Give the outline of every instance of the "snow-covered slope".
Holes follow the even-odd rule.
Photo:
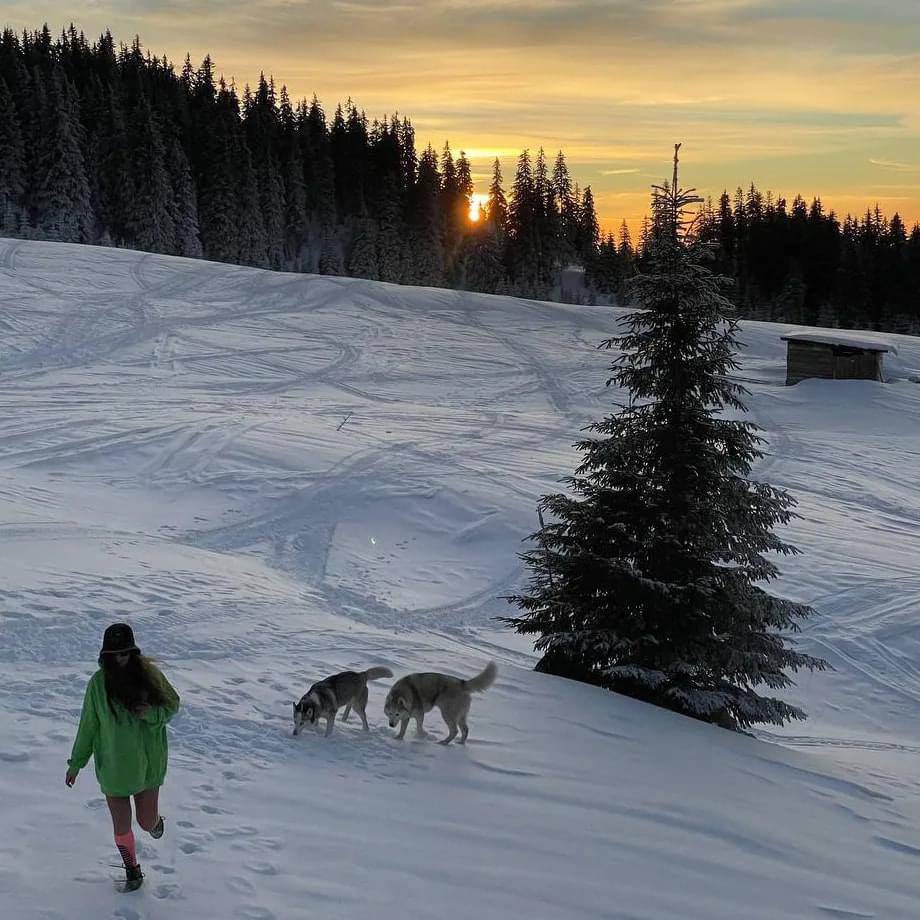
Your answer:
[[[758,741],[699,724],[605,692],[533,673],[529,648],[494,622],[523,575],[516,553],[535,522],[536,498],[572,469],[578,429],[607,409],[616,394],[604,389],[608,356],[594,347],[613,332],[616,312],[339,279],[288,275],[104,249],[1,240],[0,253],[0,904],[12,920],[180,918],[596,918],[916,918],[920,913],[920,719],[920,388],[906,379],[920,370],[920,341],[880,335],[898,346],[889,384],[811,381],[785,388],[783,327],[747,323],[744,369],[753,417],[768,431],[771,451],[758,472],[796,492],[803,517],[788,534],[805,552],[785,563],[781,590],[820,609],[801,641],[833,662],[836,672],[805,677],[792,696],[811,711],[811,720]],[[105,808],[90,769],[67,791],[62,779],[83,692],[105,624],[126,618],[181,691],[184,705],[172,732],[172,763],[163,800],[168,836],[141,844],[148,885],[130,897],[112,891],[115,858]],[[474,701],[469,745],[443,749],[430,738],[395,742],[381,715],[387,681],[371,686],[371,733],[343,724],[332,737],[290,735],[289,706],[315,679],[339,668],[377,665],[470,674],[492,657],[502,669],[496,686]]]

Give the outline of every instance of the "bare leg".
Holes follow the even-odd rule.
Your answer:
[[[409,723],[409,719],[407,718],[402,720],[400,726],[400,730],[396,737],[398,741],[399,740],[403,740]]]
[[[155,828],[159,821],[158,799],[159,795],[159,787],[154,787],[135,794],[134,801],[137,822],[142,829],[149,832]]]
[[[107,804],[112,818],[113,826],[113,831],[116,836],[127,834],[132,830],[132,810],[130,797],[120,797],[106,796]]]
[[[115,844],[127,870],[137,866],[136,845],[134,834],[132,828],[132,816],[131,801],[129,797],[116,797],[106,796],[107,803],[112,817]]]

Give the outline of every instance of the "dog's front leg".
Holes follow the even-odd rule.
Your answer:
[[[400,730],[396,737],[398,741],[399,740],[403,740],[409,723],[409,719],[407,718],[401,721],[400,726]]]
[[[416,733],[418,737],[427,737],[427,734],[423,727],[424,721],[424,713],[420,713],[415,716],[416,726]]]
[[[332,732],[335,718],[335,713],[333,713],[327,717],[327,724],[325,734],[326,737],[330,736]]]

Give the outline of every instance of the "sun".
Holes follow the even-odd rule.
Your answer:
[[[469,220],[474,223],[479,222],[484,217],[485,211],[485,207],[488,201],[488,195],[476,193],[472,195],[470,203],[469,216]]]

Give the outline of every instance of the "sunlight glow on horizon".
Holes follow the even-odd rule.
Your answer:
[[[480,193],[474,193],[471,200],[469,214],[469,218],[471,222],[476,223],[480,221],[484,216],[489,195]]]

